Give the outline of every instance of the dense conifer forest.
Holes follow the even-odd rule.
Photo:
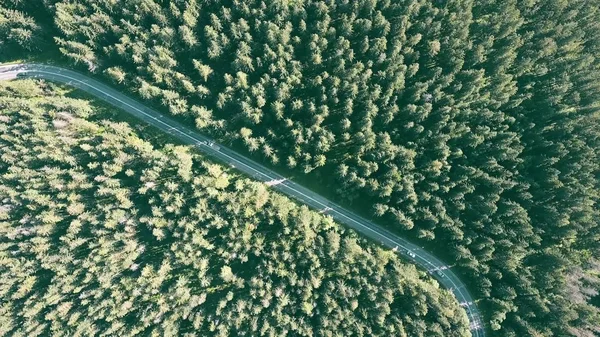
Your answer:
[[[51,85],[27,80],[0,84],[0,273],[0,336],[9,336],[245,336],[332,336],[349,335],[380,336],[468,336],[468,320],[451,293],[409,264],[401,263],[393,252],[383,250],[349,232],[326,217],[267,189],[266,185],[241,177],[205,159],[188,147],[171,145],[157,148],[142,139],[127,124],[104,120],[94,105],[83,99],[68,98]]]
[[[492,336],[594,336],[600,333],[600,261],[600,109],[600,4],[591,0],[408,0],[268,1],[50,0],[28,2],[5,0],[7,9],[0,13],[0,47],[36,55],[35,38],[60,51],[61,60],[97,75],[226,143],[242,149],[274,167],[288,170],[334,192],[333,198],[359,210],[395,231],[435,249],[467,279],[486,314],[486,323]]]

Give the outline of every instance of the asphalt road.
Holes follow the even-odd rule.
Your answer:
[[[480,313],[464,284],[440,259],[416,245],[388,231],[374,223],[345,209],[325,198],[248,158],[243,156],[188,127],[154,110],[106,85],[83,74],[54,66],[38,64],[15,64],[11,65],[0,65],[0,80],[8,80],[22,77],[39,78],[67,84],[89,93],[117,107],[189,144],[256,179],[265,182],[273,188],[316,210],[327,214],[337,221],[344,224],[367,237],[395,250],[401,257],[418,265],[432,274],[442,286],[452,291],[467,313],[470,323],[470,329],[473,336],[480,337],[485,335]]]

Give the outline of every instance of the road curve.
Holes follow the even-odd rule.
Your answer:
[[[184,142],[197,147],[203,152],[220,160],[256,179],[265,182],[273,188],[313,208],[329,215],[335,220],[376,241],[387,247],[394,249],[400,256],[415,263],[432,274],[441,285],[451,290],[466,311],[470,324],[472,336],[483,337],[485,333],[480,314],[464,283],[440,260],[428,252],[372,222],[345,209],[312,191],[290,180],[248,158],[243,156],[188,127],[151,109],[139,102],[100,82],[80,73],[54,66],[39,64],[12,64],[10,65],[0,65],[0,80],[8,80],[22,77],[39,78],[67,84],[82,90],[99,98],[170,134]]]

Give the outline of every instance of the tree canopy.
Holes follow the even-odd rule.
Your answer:
[[[397,232],[436,248],[441,258],[457,265],[488,315],[486,322],[495,336],[591,336],[600,324],[599,310],[589,280],[598,279],[600,162],[599,96],[600,92],[600,7],[597,2],[582,0],[446,0],[269,1],[249,0],[211,1],[133,1],[63,0],[51,5],[44,0],[40,6],[53,12],[56,44],[66,59],[161,107],[178,119],[275,166],[285,168],[333,193],[332,197],[366,214]]]
[[[394,253],[377,247],[318,213],[298,205],[263,184],[238,175],[200,156],[193,148],[173,145],[154,147],[123,122],[107,121],[94,104],[82,99],[68,98],[52,85],[26,80],[0,84],[0,283],[0,336],[94,336],[99,335],[210,336],[469,336],[468,320],[453,295],[410,264],[403,264]]]

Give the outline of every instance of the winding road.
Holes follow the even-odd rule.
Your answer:
[[[263,181],[273,188],[313,208],[329,215],[335,220],[397,252],[401,256],[425,269],[435,277],[441,285],[451,290],[466,311],[470,324],[472,336],[483,337],[485,333],[480,314],[464,283],[442,261],[423,249],[374,223],[345,209],[312,191],[288,179],[252,160],[243,156],[188,127],[154,110],[108,86],[83,74],[55,66],[39,64],[12,64],[10,65],[0,65],[0,80],[8,80],[22,77],[39,78],[67,84],[82,90],[99,98],[168,133],[184,142],[197,147],[204,152],[258,180]]]

